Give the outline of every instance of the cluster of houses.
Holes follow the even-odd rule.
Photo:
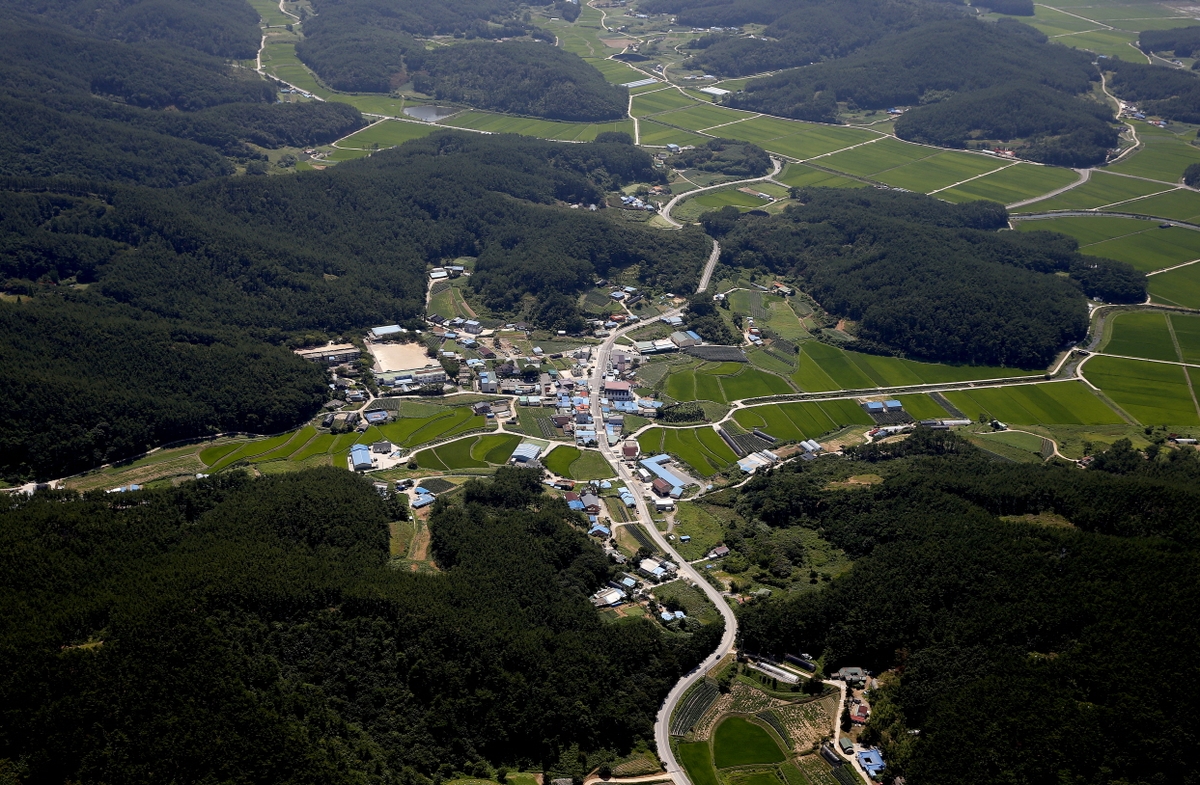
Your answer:
[[[451,265],[443,267],[435,267],[430,270],[429,277],[431,281],[436,281],[459,277],[466,274],[466,268],[460,265]]]
[[[657,496],[677,500],[681,498],[685,488],[692,484],[689,480],[680,477],[665,466],[673,460],[666,454],[661,454],[640,461],[641,469],[637,472],[642,482],[649,482],[652,490]]]
[[[621,196],[621,202],[623,207],[635,210],[642,210],[650,212],[657,212],[658,208],[655,204],[644,202],[641,198],[634,196]]]

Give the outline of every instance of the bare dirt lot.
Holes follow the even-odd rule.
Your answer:
[[[381,372],[407,370],[415,369],[433,365],[437,362],[427,357],[424,345],[417,343],[383,343],[381,344],[368,344],[368,348],[376,360],[376,370]]]

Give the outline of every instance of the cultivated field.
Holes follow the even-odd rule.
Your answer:
[[[1196,378],[1189,376],[1188,370],[1183,366],[1106,357],[1094,357],[1084,367],[1084,375],[1129,415],[1144,425],[1192,426],[1200,425],[1200,416],[1193,394]]]
[[[417,453],[415,457],[419,468],[452,471],[464,469],[484,469],[506,463],[514,450],[521,440],[520,436],[512,434],[489,434],[480,436],[472,436]]]
[[[1152,298],[1156,302],[1196,309],[1200,308],[1200,265],[1190,265],[1190,266],[1153,275],[1149,279],[1149,292]]]
[[[1009,166],[980,178],[939,192],[938,197],[947,201],[958,202],[983,199],[1009,204],[1031,198],[1065,186],[1076,180],[1078,176],[1072,171],[1055,167],[1019,164],[1015,166]]]
[[[444,126],[502,133],[513,133],[533,136],[546,139],[566,141],[590,141],[603,131],[622,131],[633,134],[632,120],[624,120],[605,123],[575,123],[514,116],[475,110],[471,110],[456,115],[442,122]]]
[[[372,149],[393,147],[415,138],[422,138],[438,128],[434,125],[398,120],[384,120],[361,130],[339,141],[338,146],[345,148]]]
[[[945,392],[946,399],[971,419],[978,419],[982,414],[1009,424],[1070,424],[1081,425],[1120,424],[1124,420],[1081,382],[1067,381],[1044,384],[1036,384],[968,391]]]
[[[697,366],[673,370],[667,377],[664,390],[667,395],[677,401],[709,400],[719,403],[748,398],[790,393],[794,391],[783,378],[743,363],[703,363]]]
[[[770,764],[782,762],[785,758],[784,753],[766,730],[747,719],[740,717],[728,717],[718,726],[714,734],[714,763],[719,768],[759,764]]]
[[[702,477],[709,478],[736,461],[736,455],[709,425],[696,428],[650,428],[637,437],[642,452],[649,454],[668,453],[683,461]]]
[[[859,405],[850,400],[782,403],[757,406],[736,411],[733,419],[747,431],[756,427],[782,441],[798,441],[806,439],[821,439],[824,435],[848,425],[870,425],[873,421]]]
[[[1005,368],[981,366],[957,366],[918,362],[910,360],[857,353],[814,341],[803,344],[797,369],[791,378],[805,392],[940,383],[1037,375],[1036,372]]]
[[[1171,334],[1168,315],[1160,312],[1143,312],[1122,313],[1112,320],[1111,335],[1100,350],[1109,354],[1177,362],[1181,359],[1176,349],[1174,340]],[[1191,321],[1200,321],[1192,317]]]
[[[614,476],[614,471],[600,453],[594,450],[583,450],[567,445],[558,445],[542,460],[548,470],[562,477],[578,480],[606,479]]]

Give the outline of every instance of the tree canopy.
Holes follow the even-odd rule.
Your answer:
[[[1143,302],[1146,278],[1126,263],[1079,255],[1074,239],[1048,232],[1022,233],[993,231],[1008,225],[1004,207],[987,201],[951,205],[923,195],[855,189],[793,189],[800,204],[772,217],[743,216],[730,227],[721,224],[723,263],[797,277],[828,312],[859,322],[859,337],[867,344],[930,360],[1043,368],[1062,347],[1085,336],[1087,323],[1084,293],[1118,302]]]
[[[1189,775],[1191,763],[1160,740],[1171,737],[1187,744],[1200,733],[1195,718],[1162,711],[1160,699],[1129,674],[1150,672],[1166,661],[1185,691],[1175,697],[1187,706],[1196,700],[1196,626],[1186,614],[1196,598],[1197,540],[1196,490],[1200,464],[1193,449],[1162,451],[1151,457],[1118,443],[1109,451],[1124,474],[1052,465],[996,463],[952,433],[919,430],[899,445],[868,446],[851,452],[852,461],[790,466],[750,480],[734,503],[752,522],[817,530],[856,562],[820,592],[797,593],[756,603],[739,614],[740,644],[746,651],[820,653],[826,673],[846,664],[879,673],[880,688],[871,693],[872,716],[859,741],[882,746],[889,774],[932,785],[979,781],[1151,782]],[[884,476],[883,484],[848,491],[829,487],[829,480],[863,472]],[[1058,525],[1011,518],[1030,514],[1047,516]]]
[[[1114,73],[1109,83],[1113,93],[1123,100],[1136,105],[1147,114],[1160,116],[1174,121],[1194,123],[1200,122],[1200,77],[1193,73],[1168,66],[1129,62],[1111,58],[1103,67]]]

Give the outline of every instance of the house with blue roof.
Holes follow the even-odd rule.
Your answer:
[[[682,490],[688,483],[663,466],[672,459],[665,453],[639,461],[645,469],[670,486],[669,495],[676,498],[682,494]]]
[[[870,749],[857,753],[856,756],[861,766],[872,779],[878,779],[882,774],[886,766],[881,754],[877,749]]]
[[[356,471],[364,471],[373,468],[373,464],[368,446],[364,444],[354,444],[350,451],[350,458],[352,467]]]

